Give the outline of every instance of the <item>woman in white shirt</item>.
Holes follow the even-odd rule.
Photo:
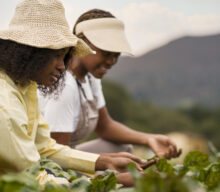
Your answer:
[[[96,51],[96,54],[91,54],[82,58],[73,57],[67,73],[64,90],[58,99],[40,97],[40,101],[42,106],[44,116],[51,126],[52,132],[51,136],[61,143],[70,145],[74,148],[90,152],[101,153],[107,153],[124,151],[125,152],[132,152],[132,146],[128,144],[135,144],[144,145],[150,147],[154,153],[160,157],[164,157],[168,158],[177,157],[181,152],[171,140],[166,135],[150,134],[135,131],[116,121],[111,118],[106,108],[100,80],[117,61],[120,53],[132,54],[131,50],[124,33],[124,24],[110,13],[99,9],[93,9],[81,15],[75,24],[73,33],[84,40],[92,49]],[[88,137],[94,130],[100,138],[86,143],[79,144],[80,141]]]

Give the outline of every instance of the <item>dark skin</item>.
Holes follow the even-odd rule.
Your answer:
[[[52,83],[57,81],[59,78],[61,74],[61,73],[65,71],[64,59],[69,50],[69,48],[67,48],[61,52],[57,57],[52,58],[49,64],[43,69],[42,70],[33,80],[40,84],[44,85],[48,87],[51,86]]]
[[[177,147],[175,143],[165,135],[153,134],[149,134],[135,131],[120,123],[116,121],[111,118],[106,107],[104,107],[99,110],[99,118],[97,126],[95,132],[103,139],[117,143],[125,143],[142,145],[150,147],[154,153],[160,157],[171,158],[178,157],[181,153],[181,149],[177,149]],[[115,65],[120,54],[118,53],[113,53],[104,51],[97,48],[92,44],[85,38],[83,38],[92,49],[96,51],[96,55],[89,55],[83,58],[74,58],[71,64],[68,69],[71,73],[77,77],[77,79],[83,82],[86,74],[89,72],[95,77],[101,79],[107,72],[111,67]],[[118,182],[127,186],[133,186],[134,182],[130,174],[131,173],[122,173],[118,175],[117,174]],[[157,161],[151,161],[146,164],[139,164],[141,168],[137,169],[141,172],[143,167],[147,167],[156,162]],[[112,167],[105,167],[116,170],[114,166]],[[125,170],[120,169],[120,172],[126,172],[126,168]],[[119,159],[120,161],[123,159]]]
[[[97,126],[95,132],[103,139],[117,143],[130,144],[135,144],[147,146],[151,148],[154,153],[160,157],[164,157],[169,159],[174,157],[178,157],[181,153],[181,149],[177,149],[177,147],[175,143],[165,135],[153,134],[149,134],[140,132],[133,130],[122,124],[116,121],[111,118],[106,107],[106,106],[99,110],[99,118]],[[119,53],[106,52],[97,48],[92,44],[84,37],[83,39],[92,49],[96,51],[96,54],[87,56],[79,59],[75,58],[69,67],[68,70],[80,80],[80,81],[84,81],[85,75],[89,72],[95,77],[100,79],[106,74],[109,69],[116,64],[119,54]]]
[[[128,164],[133,163],[135,164],[137,169],[140,171],[144,170],[141,168],[146,165],[146,161],[144,161],[139,158],[134,156],[134,155],[127,153],[112,153],[110,154],[100,154],[100,155],[96,161],[95,166],[95,170],[103,170],[110,169],[115,170],[121,172],[126,172],[126,167],[127,169]],[[65,71],[64,59],[69,50],[70,49],[65,49],[60,55],[51,59],[51,60],[45,68],[38,74],[36,76],[33,80],[37,82],[46,86],[50,86],[50,85],[58,80],[61,73]],[[60,141],[64,141],[66,138],[59,137]],[[68,134],[64,136],[70,137],[70,134],[66,133]],[[66,143],[64,144],[68,144],[70,143]]]

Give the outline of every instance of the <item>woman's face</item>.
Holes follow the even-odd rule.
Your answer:
[[[116,53],[104,51],[97,48],[93,45],[90,43],[87,44],[92,48],[92,49],[96,51],[96,54],[91,54],[87,56],[80,59],[81,63],[85,69],[95,77],[101,79],[114,64],[116,64],[117,61],[120,54],[121,53]]]
[[[64,49],[60,50],[60,52],[52,58],[51,59],[45,68],[38,74],[36,78],[36,82],[43,85],[47,87],[51,86],[53,83],[57,82],[61,75],[65,70],[64,59],[69,50],[69,48]]]

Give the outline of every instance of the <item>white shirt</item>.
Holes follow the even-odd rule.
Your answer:
[[[49,124],[52,132],[74,132],[76,129],[79,121],[80,109],[80,105],[79,88],[75,79],[68,71],[65,78],[65,85],[63,90],[60,94],[58,99],[51,98],[47,97],[43,97],[39,92],[38,95],[39,101],[41,109],[41,112],[46,120]],[[81,83],[82,86],[85,92],[86,96],[88,100],[94,100],[93,95],[97,96],[98,101],[97,106],[97,110],[98,110],[105,106],[105,101],[102,90],[101,81],[100,79],[97,79],[91,75],[92,87],[90,85],[89,80],[87,76],[85,78],[85,83]],[[82,102],[84,102],[86,98],[81,98]]]

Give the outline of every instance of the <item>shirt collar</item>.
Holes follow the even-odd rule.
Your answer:
[[[19,84],[18,88],[20,92],[24,95],[28,92],[27,91],[34,88],[35,89],[37,89],[37,83],[33,81],[29,81],[31,82],[29,84],[25,86],[20,86]]]

